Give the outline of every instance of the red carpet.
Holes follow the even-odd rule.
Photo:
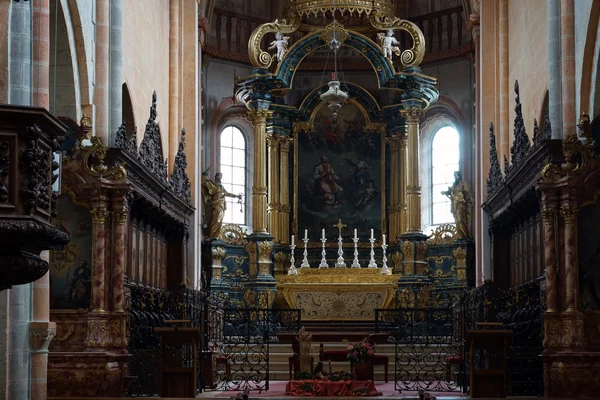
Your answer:
[[[383,397],[410,398],[414,398],[418,399],[418,391],[404,391],[400,392],[394,388],[394,382],[390,382],[386,383],[382,381],[377,381],[375,384],[375,391],[378,392],[377,396]],[[296,397],[286,395],[286,386],[289,381],[271,381],[269,384],[269,390],[260,392],[258,391],[251,391],[249,395],[250,400],[259,398],[278,397]],[[435,395],[439,400],[444,399],[467,398],[469,396],[460,392],[443,392],[427,391],[430,395]],[[223,391],[216,396],[218,397],[235,397],[238,391]],[[339,397],[335,395],[334,395],[331,397]],[[370,395],[367,397],[371,397],[374,395]]]

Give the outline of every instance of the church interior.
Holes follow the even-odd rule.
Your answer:
[[[598,398],[600,383],[600,94],[600,1],[585,0],[0,0],[0,400],[155,397],[160,398],[366,397],[445,398]]]

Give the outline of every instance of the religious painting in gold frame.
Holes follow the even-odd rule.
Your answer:
[[[293,211],[294,220],[292,224],[293,231],[297,238],[303,237],[305,228],[313,245],[322,246],[318,241],[324,228],[329,240],[328,247],[335,247],[338,234],[338,229],[333,227],[340,219],[347,227],[343,233],[346,238],[346,245],[352,245],[350,238],[355,227],[358,231],[358,236],[366,242],[372,228],[377,238],[386,232],[386,165],[385,124],[371,122],[365,109],[356,99],[350,99],[338,112],[337,122],[333,121],[331,111],[322,104],[316,107],[304,129],[295,129],[293,181],[294,198]]]

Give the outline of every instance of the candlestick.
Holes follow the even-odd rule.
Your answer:
[[[305,238],[303,239],[304,245],[303,260],[300,267],[303,268],[310,268],[310,265],[307,258],[308,253],[307,252],[308,237],[306,235],[306,229],[305,232]]]
[[[322,257],[321,261],[319,265],[319,268],[329,268],[326,258],[326,254],[325,245],[326,241],[325,234],[324,235],[325,230],[323,228],[322,233],[323,235],[321,240],[322,244],[322,251],[321,253]]]
[[[322,229],[322,239],[325,239],[325,229]]]
[[[382,250],[383,251],[382,262],[381,275],[391,275],[391,270],[388,268],[387,263],[386,250],[388,246],[385,243],[385,235],[383,235],[384,241],[383,239]]]
[[[382,236],[382,241],[383,243],[381,244],[386,245],[386,236],[384,233]]]
[[[359,240],[357,236],[357,231],[355,228],[354,232],[354,236],[353,240],[354,244],[354,258],[351,267],[354,268],[361,268],[360,264],[358,260],[358,249],[357,244]]]
[[[347,266],[343,258],[342,239],[341,234],[338,238],[338,257],[336,262],[335,265],[336,268],[347,268]]]
[[[371,230],[372,235],[370,239],[369,240],[371,245],[370,256],[370,260],[368,266],[368,268],[377,268],[377,265],[374,258],[374,242],[375,240],[373,236],[373,230]]]
[[[288,275],[298,275],[298,272],[295,266],[295,262],[294,253],[296,246],[294,240],[294,235],[292,235],[291,238],[291,243],[290,247],[291,251],[290,260],[290,268],[288,271]]]
[[[309,230],[305,229],[304,234],[304,239],[308,239],[308,231]]]

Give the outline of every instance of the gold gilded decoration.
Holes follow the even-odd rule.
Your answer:
[[[564,207],[560,209],[560,213],[566,224],[567,223],[573,223],[576,221],[577,215],[577,209],[573,207]]]
[[[403,30],[409,33],[413,41],[413,46],[409,49],[402,51],[401,56],[401,62],[404,67],[420,65],[425,55],[425,40],[422,32],[417,25],[407,20],[405,20],[395,17],[390,17],[376,12],[370,13],[370,21],[373,27],[381,31],[394,30]]]
[[[267,68],[277,59],[277,54],[271,56],[268,52],[261,49],[261,43],[264,36],[269,33],[282,33],[280,34],[292,33],[296,31],[300,25],[300,20],[295,18],[289,23],[285,19],[267,23],[260,25],[254,30],[249,39],[248,46],[248,52],[250,61],[254,67]]]
[[[405,120],[409,123],[418,123],[423,115],[425,113],[423,109],[417,108],[408,108],[410,109],[406,109],[400,110],[400,113]]]
[[[84,168],[91,176],[115,181],[120,183],[127,181],[127,173],[125,169],[121,164],[110,168],[103,163],[106,156],[107,148],[103,143],[102,139],[98,136],[95,136],[90,139],[91,142],[91,146],[82,146],[81,151]]]
[[[72,323],[68,325],[68,327],[67,331],[64,335],[55,337],[54,340],[58,342],[63,342],[67,340],[73,333],[75,329],[75,327],[74,323]]]
[[[453,251],[453,255],[457,262],[462,264],[462,263],[466,262],[466,255],[467,257],[466,249],[462,247],[459,247]]]
[[[285,273],[284,263],[288,260],[288,255],[285,253],[281,252],[277,252],[274,256],[274,265],[275,263],[274,272],[277,274],[281,274]]]
[[[258,270],[257,263],[257,254],[256,243],[254,242],[248,242],[245,246],[246,252],[248,253],[249,259],[249,275],[257,275]]]
[[[362,15],[369,15],[373,12],[377,12],[378,14],[388,18],[393,18],[395,14],[395,10],[393,2],[389,0],[337,0],[333,2],[330,0],[287,0],[284,4],[284,13],[288,18],[292,18],[296,16],[318,16],[333,12],[337,10],[342,13],[346,13]]]
[[[429,246],[426,241],[420,241],[415,244],[416,251],[416,259],[420,261],[424,260],[426,255],[429,248]]]
[[[110,322],[111,328],[112,345],[116,347],[122,347],[126,345],[125,340],[124,342],[122,326],[123,321],[119,320],[114,320]]]
[[[108,213],[107,209],[102,207],[100,208],[93,208],[91,211],[93,222],[97,224],[103,224],[107,221]]]
[[[414,253],[414,243],[410,241],[406,240],[400,243],[401,252],[406,258],[413,255]]]
[[[223,270],[222,262],[226,254],[225,248],[221,247],[217,247],[212,249],[212,273],[213,279],[218,280],[222,278],[222,274]]]
[[[247,242],[244,230],[239,225],[235,224],[224,224],[221,228],[220,233],[218,238],[223,241],[229,244],[236,245],[245,245]]]
[[[399,251],[392,254],[392,261],[394,265],[394,272],[398,277],[402,276],[402,255]]]
[[[407,288],[401,289],[398,296],[399,302],[398,306],[401,308],[413,308],[415,305],[415,293],[414,291]]]
[[[348,39],[349,35],[348,31],[344,27],[338,20],[334,20],[323,29],[320,36],[324,42],[329,43],[333,37],[334,38],[339,41],[341,46]]]
[[[270,262],[270,257],[274,246],[274,242],[266,241],[267,240],[263,241],[258,244],[259,250],[259,262]]]
[[[301,122],[295,122],[293,125],[292,132],[294,136],[296,136],[300,133],[302,132],[311,133],[315,132],[315,129],[312,123],[308,121],[303,121]]]
[[[428,239],[428,243],[431,245],[446,245],[450,244],[455,241],[456,233],[456,227],[451,224],[443,224],[439,225]]]
[[[273,111],[258,109],[248,110],[248,115],[252,122],[256,125],[262,125],[266,124],[267,120],[268,119],[272,116],[273,112]]]
[[[242,256],[231,255],[223,258],[223,261],[231,259],[232,260],[233,260],[236,265],[236,268],[240,268],[244,263],[247,259],[246,257]]]

